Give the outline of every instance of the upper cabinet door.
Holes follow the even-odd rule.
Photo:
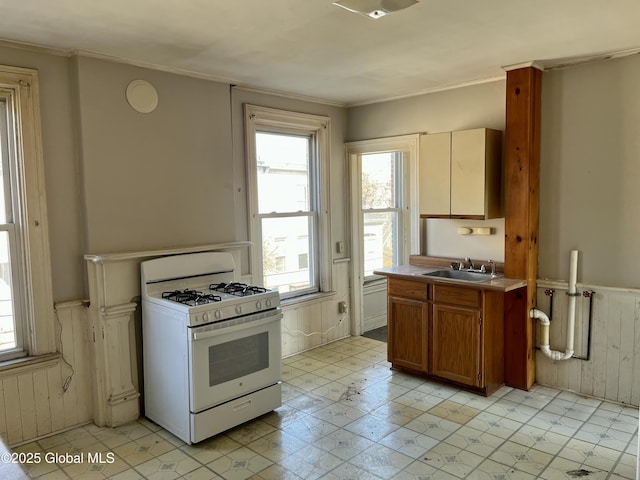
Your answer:
[[[501,196],[501,131],[481,128],[476,129],[425,135],[421,136],[420,191],[420,213],[422,217],[441,218],[463,218],[484,219],[502,217]]]
[[[485,129],[473,129],[475,130],[458,131],[452,132],[451,163],[451,216],[469,216],[473,215],[484,216],[485,210]]]
[[[450,163],[451,141],[451,132],[445,132],[436,134],[422,135],[420,139],[420,163],[419,167],[420,185],[419,195],[420,201],[420,214],[425,216],[438,217],[449,217],[451,209],[450,198],[451,172]]]

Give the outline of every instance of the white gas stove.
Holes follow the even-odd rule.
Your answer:
[[[280,366],[281,356],[280,321],[281,317],[279,292],[237,282],[233,257],[228,253],[207,252],[159,258],[141,263],[145,415],[188,443],[195,443],[280,406],[281,402]]]

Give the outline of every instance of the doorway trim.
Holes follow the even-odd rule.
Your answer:
[[[350,274],[352,311],[351,320],[351,335],[356,336],[363,334],[363,301],[364,283],[363,272],[364,254],[361,243],[361,239],[363,228],[360,212],[361,203],[361,189],[360,185],[361,169],[361,163],[360,156],[364,154],[398,151],[408,152],[407,159],[404,171],[404,227],[402,264],[408,264],[410,255],[419,253],[419,205],[418,190],[419,134],[406,135],[350,142],[345,144],[347,164],[349,175],[350,197],[349,211],[351,230],[350,238],[351,256],[351,270]]]

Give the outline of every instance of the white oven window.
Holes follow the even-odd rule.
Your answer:
[[[209,347],[209,387],[214,386],[269,368],[269,332],[262,332],[257,334],[218,344]]]

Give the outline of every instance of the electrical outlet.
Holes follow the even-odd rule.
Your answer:
[[[346,313],[348,308],[346,302],[342,301],[338,303],[338,312],[341,313]]]

